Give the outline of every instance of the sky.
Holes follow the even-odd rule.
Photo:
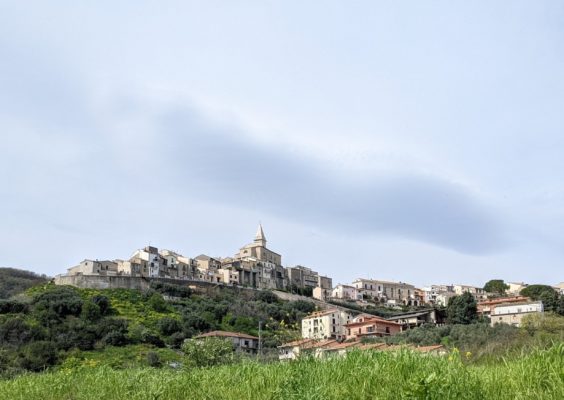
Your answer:
[[[359,277],[407,282],[421,286],[438,283],[482,285],[490,279],[555,284],[564,280],[564,4],[560,1],[404,1],[222,1],[26,2],[0,1],[0,266],[22,268],[53,276],[85,259],[124,259],[148,244],[188,255],[231,256],[253,239],[258,223],[262,223],[270,248],[281,254],[284,266],[305,265],[333,278],[333,284],[348,283]]]

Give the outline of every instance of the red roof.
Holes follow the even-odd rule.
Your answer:
[[[247,339],[251,339],[258,340],[259,338],[257,337],[241,333],[234,332],[220,331],[214,331],[206,333],[196,336],[195,339],[210,337],[231,337]]]

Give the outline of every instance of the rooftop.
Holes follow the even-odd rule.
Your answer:
[[[211,332],[206,333],[193,337],[196,339],[210,337],[229,337],[229,338],[233,337],[247,339],[251,339],[258,340],[259,338],[257,337],[241,333],[224,331],[213,331]]]

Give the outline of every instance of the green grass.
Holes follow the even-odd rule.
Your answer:
[[[167,348],[156,348],[150,345],[144,344],[135,344],[122,347],[107,346],[100,350],[84,351],[75,350],[70,352],[61,365],[56,368],[65,370],[87,366],[96,367],[102,367],[106,366],[116,369],[136,368],[141,367],[148,366],[147,355],[150,352],[158,354],[161,361],[165,364],[172,362],[183,363],[183,355],[178,351]]]
[[[304,359],[289,363],[261,364],[249,361],[229,366],[178,371],[167,369],[141,368],[118,370],[105,366],[84,366],[76,368],[63,368],[55,372],[22,376],[12,380],[0,382],[0,394],[3,399],[48,400],[71,399],[75,400],[96,399],[172,399],[355,399],[564,399],[564,345],[558,344],[547,350],[537,350],[528,355],[509,360],[500,359],[497,365],[465,365],[456,352],[447,357],[439,357],[408,352],[352,352],[345,358],[335,358],[326,360]]]

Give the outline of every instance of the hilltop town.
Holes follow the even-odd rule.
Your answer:
[[[129,282],[134,279],[144,282],[155,280],[168,280],[189,286],[206,285],[247,288],[258,290],[274,290],[280,297],[288,299],[309,298],[318,301],[319,310],[301,319],[301,340],[282,344],[280,359],[294,358],[302,349],[332,351],[361,346],[361,338],[390,336],[424,324],[442,324],[444,318],[438,310],[447,306],[450,299],[466,294],[476,301],[479,316],[490,318],[491,324],[504,323],[519,326],[524,316],[544,311],[543,302],[519,295],[528,284],[508,282],[502,296],[498,293],[488,293],[484,288],[460,284],[437,284],[420,288],[408,283],[362,278],[357,278],[349,284],[338,284],[334,286],[332,278],[304,266],[283,267],[281,255],[267,247],[267,238],[260,223],[253,241],[245,245],[232,257],[213,257],[203,254],[193,257],[188,257],[172,251],[149,246],[136,251],[128,260],[96,260],[86,259],[54,279],[56,284],[68,284],[85,288],[136,287]],[[204,334],[200,338],[214,337],[230,338],[239,350],[256,351],[259,346],[259,338],[235,332],[218,331]],[[369,312],[375,307],[387,308],[396,312],[384,318]],[[559,284],[554,290],[564,293],[564,284]],[[349,345],[343,346],[342,341],[347,341]],[[368,310],[359,314],[359,310]]]

